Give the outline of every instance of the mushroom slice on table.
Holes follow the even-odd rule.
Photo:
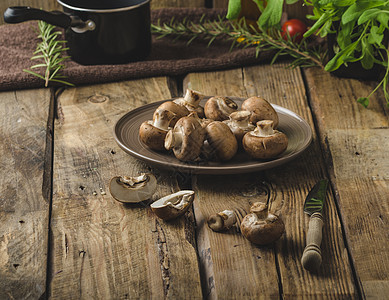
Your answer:
[[[204,107],[204,112],[207,119],[211,119],[216,121],[220,121],[227,120],[230,114],[238,110],[238,105],[231,99],[227,97],[218,96],[214,96],[207,100],[207,101]]]
[[[175,157],[181,161],[193,161],[197,159],[200,155],[202,146],[205,138],[205,130],[200,124],[194,113],[187,116],[180,119],[176,124],[173,129],[170,129],[166,136],[164,145],[167,150],[173,150]]]
[[[227,124],[235,136],[237,140],[240,146],[244,135],[248,132],[252,131],[256,128],[255,127],[254,125],[250,123],[250,119],[251,113],[248,111],[238,111],[230,114],[229,119],[229,120],[222,121]]]
[[[237,152],[238,148],[238,144],[236,139],[234,135],[228,126],[228,125],[220,121],[214,121],[209,123],[205,129],[206,131],[206,141],[204,144],[202,153],[206,158],[210,160],[221,161],[227,161],[233,158]]]
[[[121,176],[116,176],[112,178],[109,185],[109,189],[112,196],[116,200],[123,203],[137,203],[148,199],[152,197],[156,190],[157,186],[157,181],[154,175],[145,173],[138,176],[133,177]]]
[[[204,113],[204,109],[201,105],[200,107],[200,102],[203,98],[205,96],[196,91],[189,89],[187,89],[184,97],[173,100],[174,103],[185,106],[188,110],[190,112],[196,112],[197,114],[200,118],[204,118],[205,117]]]
[[[244,135],[242,142],[244,150],[252,157],[256,159],[268,159],[273,158],[285,151],[288,145],[288,140],[287,136],[283,133],[277,130],[273,130],[273,121],[269,120],[258,121],[256,129],[253,131],[249,132]]]
[[[168,110],[161,109],[157,109],[154,114],[153,120],[149,120],[142,123],[139,130],[139,135],[142,142],[147,145],[150,149],[154,150],[159,151],[165,150],[164,145],[165,138],[168,131],[170,122],[176,115],[172,112]]]
[[[242,221],[240,226],[241,230],[243,236],[251,242],[258,245],[266,245],[271,243],[277,240],[281,237],[285,230],[285,226],[281,218],[273,214],[268,211],[268,206],[261,202],[257,202],[253,204],[250,210],[250,213],[245,216]]]
[[[190,206],[193,202],[195,193],[191,190],[181,190],[181,191],[171,194],[161,198],[150,205],[153,212],[160,218],[164,220],[171,220],[176,218],[184,214],[188,210]]]
[[[216,232],[228,230],[235,224],[237,220],[234,212],[229,210],[225,210],[223,211],[218,213],[210,216],[207,221],[209,228]]]
[[[156,115],[159,110],[166,110],[171,112],[175,114],[175,115],[170,121],[169,127],[173,127],[180,118],[186,116],[190,113],[188,109],[184,106],[178,104],[172,101],[167,101],[163,103],[156,109],[156,110],[153,116],[153,121],[157,116]]]
[[[279,121],[278,114],[270,103],[266,100],[262,98],[257,96],[253,96],[243,101],[241,108],[241,110],[251,111],[250,123],[255,124],[259,121],[264,120],[272,120],[274,123],[274,128],[277,128]]]

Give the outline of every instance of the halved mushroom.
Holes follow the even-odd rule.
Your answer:
[[[166,136],[164,145],[167,150],[172,150],[176,158],[182,161],[193,161],[197,159],[200,155],[202,146],[205,138],[205,130],[200,124],[194,113],[187,116],[180,119],[176,124],[173,129],[170,129]]]
[[[210,160],[223,161],[227,161],[233,158],[237,152],[238,148],[238,144],[236,139],[234,135],[228,126],[228,125],[220,121],[214,121],[209,123],[205,129],[206,131],[206,141],[204,144],[202,153],[206,158]]]
[[[114,199],[120,202],[125,203],[137,203],[148,199],[152,197],[156,190],[157,186],[157,180],[153,174],[148,174],[144,173],[139,176],[132,177],[122,176],[117,176],[113,177],[110,181],[109,188],[111,194]]]
[[[257,124],[258,121],[265,120],[272,120],[274,123],[274,128],[277,128],[279,121],[278,114],[270,103],[266,100],[258,96],[254,96],[247,99],[242,103],[241,110],[245,110],[251,112],[250,122],[253,124]]]
[[[203,98],[204,96],[200,93],[196,91],[189,89],[187,89],[184,97],[173,100],[174,103],[185,106],[188,110],[190,112],[196,112],[197,114],[200,118],[204,118],[205,117],[204,113],[204,109],[201,105],[200,107],[200,102]]]
[[[207,119],[211,119],[216,121],[220,121],[227,120],[229,115],[234,112],[238,110],[238,105],[231,99],[227,97],[215,96],[207,100],[207,101],[204,107],[204,112]]]
[[[241,145],[243,137],[246,133],[254,130],[255,126],[254,125],[250,123],[250,119],[251,113],[248,111],[238,111],[230,114],[229,119],[229,120],[222,121],[227,124],[235,136],[237,140],[239,145]]]
[[[236,223],[236,216],[234,212],[229,210],[225,210],[223,211],[218,213],[210,216],[207,221],[209,228],[216,232],[228,230]]]
[[[186,116],[190,113],[188,109],[184,106],[178,104],[173,101],[166,101],[159,106],[154,114],[153,119],[156,117],[157,111],[162,110],[166,110],[174,113],[175,115],[171,120],[169,126],[173,127],[180,118]]]
[[[161,198],[150,205],[153,212],[160,218],[164,220],[171,220],[176,218],[184,214],[188,210],[190,206],[193,202],[195,193],[191,190],[183,190]]]
[[[256,159],[266,159],[273,158],[285,151],[288,145],[288,140],[287,136],[283,133],[277,130],[273,130],[273,121],[269,120],[264,120],[258,122],[255,130],[247,133],[244,136],[242,142],[244,150],[252,157]]]
[[[170,122],[176,115],[172,112],[167,110],[161,109],[157,109],[154,114],[153,120],[146,121],[142,123],[139,130],[139,134],[141,141],[145,144],[150,148],[154,150],[159,151],[165,150],[164,145],[165,138],[168,131]]]
[[[285,226],[281,218],[269,212],[266,204],[259,202],[253,204],[250,210],[250,213],[245,216],[242,221],[240,226],[241,230],[243,236],[251,242],[258,245],[266,245],[271,243],[277,240],[281,237],[285,230]]]

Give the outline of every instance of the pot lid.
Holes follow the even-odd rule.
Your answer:
[[[136,8],[150,2],[150,0],[118,0],[114,1],[106,0],[57,0],[58,3],[67,8],[73,10],[78,11],[95,12],[108,13],[129,10]]]

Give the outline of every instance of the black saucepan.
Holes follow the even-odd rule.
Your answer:
[[[150,19],[150,0],[57,0],[58,3],[62,5],[64,12],[55,11],[49,12],[28,7],[9,7],[4,14],[4,20],[8,23],[18,23],[30,20],[42,20],[48,23],[65,28],[65,38],[69,49],[68,53],[74,61],[84,65],[99,64],[118,64],[145,59],[149,54],[151,46]]]

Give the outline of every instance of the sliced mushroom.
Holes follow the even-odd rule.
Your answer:
[[[271,243],[277,240],[281,237],[285,230],[285,226],[281,218],[269,212],[266,204],[259,202],[254,203],[250,210],[250,213],[245,216],[242,221],[240,226],[241,230],[243,236],[251,242],[258,245],[266,245]]]
[[[135,177],[119,176],[113,177],[110,182],[109,186],[110,192],[113,198],[118,201],[124,203],[137,203],[148,199],[152,197],[156,190],[157,184],[157,180],[153,174],[147,174],[145,173]]]
[[[196,91],[189,89],[187,89],[184,97],[173,100],[173,102],[186,107],[187,108],[189,112],[196,112],[197,114],[200,118],[204,118],[205,117],[204,113],[204,109],[201,105],[200,107],[200,102],[203,98],[204,96],[200,93]]]
[[[171,119],[169,126],[172,127],[173,127],[180,118],[186,116],[190,113],[186,107],[178,104],[172,101],[166,101],[159,106],[154,114],[153,119],[156,117],[157,111],[162,110],[166,110],[174,113],[175,114],[174,118]]]
[[[172,150],[176,158],[182,161],[193,161],[197,159],[200,155],[202,146],[205,138],[205,131],[198,121],[194,114],[190,114],[190,115],[182,118],[177,122],[173,129],[169,130],[166,136],[164,145],[167,150]]]
[[[227,124],[219,121],[214,121],[209,123],[205,129],[206,131],[206,141],[203,147],[203,154],[206,158],[210,160],[223,161],[227,161],[233,158],[237,152],[238,148],[238,144],[236,139],[234,135],[230,129]]]
[[[160,218],[164,220],[171,220],[176,218],[184,214],[188,210],[190,206],[193,202],[195,193],[191,190],[183,190],[161,198],[150,205],[153,212]]]
[[[161,109],[157,109],[154,114],[153,120],[146,121],[142,123],[139,130],[139,134],[141,141],[145,144],[150,148],[154,150],[159,151],[165,150],[164,145],[165,138],[168,131],[170,122],[176,115],[172,112],[167,110]]]
[[[216,121],[220,121],[227,120],[229,115],[234,112],[238,110],[238,106],[234,101],[227,97],[215,96],[209,99],[208,99],[204,107],[204,112],[207,119],[211,119]]]
[[[259,121],[264,120],[272,120],[274,123],[274,128],[277,128],[279,121],[278,114],[270,103],[266,100],[258,96],[254,96],[247,99],[242,103],[241,110],[251,111],[250,123],[255,124]]]
[[[248,111],[238,111],[230,114],[229,119],[224,121],[229,127],[235,136],[237,140],[239,145],[241,145],[243,137],[246,133],[254,130],[255,126],[254,125],[250,123],[250,119],[251,113]]]
[[[228,230],[236,223],[236,216],[234,212],[229,210],[225,210],[223,211],[218,213],[210,216],[207,221],[209,228],[216,232]]]
[[[273,130],[273,121],[269,120],[264,120],[258,122],[255,130],[247,133],[244,136],[242,142],[244,150],[252,157],[256,159],[266,159],[273,158],[285,151],[288,145],[288,140],[287,136],[283,133],[277,130]]]

